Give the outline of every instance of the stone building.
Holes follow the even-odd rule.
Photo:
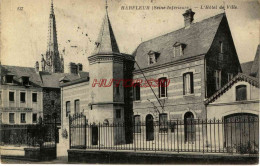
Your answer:
[[[43,91],[41,87],[41,80],[38,74],[36,73],[34,68],[23,67],[11,66],[7,66],[1,65],[1,79],[0,92],[1,96],[0,103],[1,103],[0,112],[1,117],[0,117],[2,124],[36,124],[39,117],[43,115]]]
[[[82,78],[62,84],[61,86],[62,98],[62,129],[68,131],[69,115],[72,115],[76,113],[83,113],[87,118],[88,123],[95,124],[101,123],[102,124],[122,123],[126,121],[131,122],[132,120],[132,113],[131,87],[127,88],[123,86],[123,82],[113,80],[131,79],[134,61],[134,56],[120,53],[113,31],[107,11],[100,30],[100,31],[93,54],[88,58],[89,64],[89,78]],[[121,136],[119,138],[114,131],[114,140],[116,144],[123,143],[127,140],[122,133],[127,133],[132,131],[126,130],[126,131],[121,128],[116,132],[120,132]]]
[[[135,59],[137,63],[133,72],[133,79],[139,79],[144,82],[151,79],[156,80],[160,83],[158,87],[153,87],[153,91],[148,87],[133,88],[133,104],[134,118],[136,123],[140,121],[158,121],[162,122],[176,119],[183,120],[190,118],[196,118],[205,119],[207,116],[204,100],[211,96],[236,75],[241,72],[241,68],[231,34],[226,15],[225,13],[219,14],[198,22],[193,22],[195,13],[191,10],[188,10],[183,14],[185,26],[180,29],[155,38],[147,41],[140,44],[134,53]],[[164,81],[168,81],[169,85],[165,87]]]

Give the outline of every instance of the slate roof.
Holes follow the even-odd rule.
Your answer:
[[[217,99],[228,90],[237,82],[240,81],[245,81],[249,83],[254,86],[258,87],[259,89],[259,82],[258,78],[253,77],[245,74],[243,73],[238,73],[237,75],[226,84],[220,89],[216,92],[203,103],[208,104],[213,102]]]
[[[253,62],[254,61],[248,61],[250,62],[246,62],[241,64],[242,72],[245,74],[250,75]]]
[[[80,74],[62,73],[52,73],[44,72],[40,71],[38,74],[35,70],[35,68],[30,67],[10,66],[4,65],[0,65],[1,69],[1,77],[7,75],[14,75],[14,83],[18,85],[21,85],[20,78],[23,76],[29,76],[30,78],[30,82],[31,86],[39,87],[52,88],[60,88],[60,80],[64,78],[64,77],[70,81],[72,81],[81,78],[88,78],[89,74],[88,72],[84,72],[82,71],[78,73]]]
[[[42,82],[40,77],[39,74],[36,73],[34,68],[30,67],[11,66],[4,65],[0,65],[1,69],[1,77],[7,75],[14,75],[13,80],[14,84],[17,85],[22,85],[20,78],[23,76],[29,76],[30,78],[30,82],[31,86],[35,87],[39,87],[42,86]]]
[[[220,14],[216,15],[207,19],[194,23],[188,28],[183,28],[155,38],[144,42],[140,44],[133,54],[136,60],[141,68],[145,68],[149,66],[156,66],[168,62],[175,61],[189,57],[199,55],[206,54],[210,48],[216,33],[221,22],[226,16],[224,12]],[[169,55],[173,55],[173,45],[178,42],[186,45],[183,56],[175,57]],[[148,66],[148,59],[147,55],[149,51],[152,51],[160,53],[160,55],[156,63]]]
[[[53,88],[59,88],[60,84],[60,79],[64,77],[65,76],[70,80],[74,80],[80,78],[78,74],[62,73],[51,73],[51,74],[47,72],[40,72],[40,74],[42,81],[43,82],[42,87]]]
[[[100,54],[107,54],[116,53],[120,53],[112,27],[110,21],[108,14],[107,12],[106,14],[103,21],[98,38],[96,42],[96,46],[94,51],[93,54],[93,55]]]

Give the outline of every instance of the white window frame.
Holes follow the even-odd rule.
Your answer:
[[[159,87],[158,86],[159,92],[159,98],[167,98],[168,94],[167,93],[167,77],[162,77],[158,79]],[[161,79],[165,79],[164,86],[165,86],[164,89],[165,87],[164,91],[165,89],[164,96],[162,96],[162,89],[160,84],[160,80],[163,80]]]

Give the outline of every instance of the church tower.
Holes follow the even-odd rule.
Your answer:
[[[90,74],[90,86],[92,86],[90,90],[91,108],[89,112],[89,119],[88,117],[90,123],[103,123],[108,122],[109,124],[114,123],[119,123],[121,124],[126,122],[126,119],[130,117],[128,113],[132,111],[131,104],[127,103],[131,100],[126,100],[125,96],[129,96],[130,89],[125,88],[123,80],[128,79],[132,76],[127,73],[132,72],[133,68],[134,60],[134,56],[120,53],[114,33],[112,27],[107,10],[107,4],[106,7],[106,11],[97,41],[95,42],[96,46],[93,54],[88,58],[89,62]],[[117,132],[113,132],[114,134],[114,144],[119,144],[127,142],[127,133],[129,132],[122,128],[119,128]],[[120,137],[117,135],[120,134]],[[100,81],[103,79],[104,81]]]
[[[63,73],[64,71],[64,66],[63,57],[60,57],[60,55],[58,49],[57,32],[56,27],[56,23],[53,5],[53,0],[51,0],[51,7],[49,19],[48,38],[47,45],[47,49],[46,53],[45,58],[43,57],[41,61],[42,63],[42,70],[45,71],[52,73]]]

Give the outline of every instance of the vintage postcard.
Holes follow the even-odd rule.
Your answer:
[[[258,0],[96,0],[1,0],[0,35],[0,105],[0,152],[2,164],[94,164],[248,164],[259,164],[259,75],[260,37],[259,33],[260,5]]]

